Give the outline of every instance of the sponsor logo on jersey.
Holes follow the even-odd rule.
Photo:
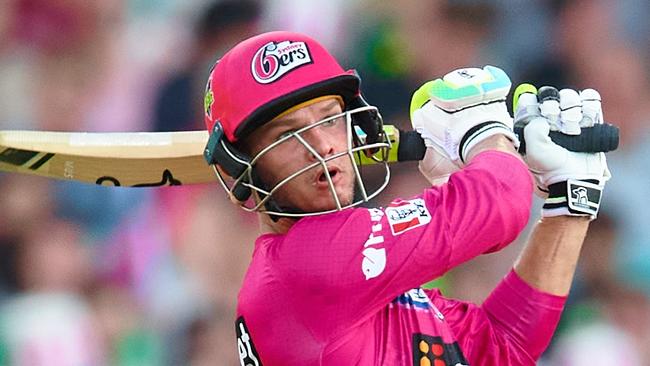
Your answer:
[[[404,232],[429,223],[431,220],[431,216],[426,207],[424,200],[420,198],[412,199],[413,200],[395,202],[385,209],[385,213],[393,235],[398,235]]]
[[[430,310],[431,306],[430,300],[424,291],[420,288],[415,288],[417,289],[412,289],[397,297],[394,302],[408,308],[415,308],[419,309]]]
[[[433,312],[439,321],[444,321],[444,316],[431,301],[425,291],[421,288],[416,288],[410,290],[399,296],[395,298],[392,302],[392,304],[396,304],[399,306],[409,309],[413,309],[417,311]]]
[[[369,209],[371,221],[371,232],[368,238],[364,244],[364,249],[362,252],[363,257],[362,264],[362,271],[367,281],[368,280],[377,277],[385,270],[386,262],[386,251],[384,247],[376,247],[384,243],[384,238],[381,234],[382,230],[381,220],[384,214],[381,210],[375,209]]]
[[[457,342],[451,343],[444,343],[441,337],[435,337],[424,334],[416,333],[412,336],[413,342],[413,365],[428,365],[451,366],[468,366],[468,363],[463,354]]]
[[[287,73],[301,66],[312,62],[311,55],[307,46],[304,42],[299,42],[285,41],[277,43],[272,41],[261,47],[255,54],[252,61],[251,69],[254,79],[261,84],[266,84],[274,82]]]
[[[243,316],[240,316],[235,323],[237,339],[237,345],[239,358],[241,366],[262,366],[262,363],[253,343],[250,333],[244,321]]]

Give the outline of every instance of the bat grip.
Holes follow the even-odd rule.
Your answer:
[[[423,159],[426,151],[426,146],[420,134],[415,131],[405,131],[399,130],[399,143],[397,147],[398,150],[397,155],[397,161],[418,161]]]
[[[557,131],[551,131],[549,135],[552,141],[570,151],[591,153],[598,152],[608,152],[617,149],[619,142],[619,130],[616,126],[607,123],[603,124],[597,124],[592,127],[582,128],[580,135],[567,135]],[[420,134],[415,131],[403,131],[399,130],[399,142],[397,146],[397,161],[418,161],[423,159],[426,151],[426,147]],[[518,151],[522,154],[526,154],[526,146],[523,133],[524,125],[515,125],[514,130],[520,141],[520,145]]]
[[[570,135],[564,134],[558,131],[551,131],[549,135],[552,141],[570,151],[591,153],[600,152],[608,152],[617,149],[619,142],[619,129],[615,125],[604,123],[606,124],[599,124],[589,127],[581,128],[581,135]],[[514,125],[514,131],[520,141],[520,145],[518,151],[522,154],[526,154],[526,145],[523,132],[525,126],[521,124]]]

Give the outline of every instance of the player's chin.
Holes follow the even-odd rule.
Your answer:
[[[320,190],[315,196],[312,201],[314,208],[313,212],[320,211],[326,211],[338,209],[337,202],[337,198],[340,206],[341,207],[346,207],[353,203],[354,193],[353,184],[344,184],[346,185],[339,184],[335,185],[334,190],[329,189],[327,190]]]

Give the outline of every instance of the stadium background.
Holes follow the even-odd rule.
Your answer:
[[[358,68],[367,100],[380,107],[387,123],[408,127],[406,112],[412,91],[424,81],[459,67],[492,64],[505,68],[515,84],[525,82],[575,88],[594,87],[602,93],[605,119],[621,126],[621,149],[608,157],[613,178],[607,186],[600,218],[592,223],[565,315],[541,365],[650,365],[650,151],[650,22],[650,3],[642,0],[511,1],[343,0],[313,1],[291,0],[246,1],[168,0],[1,0],[0,5],[0,128],[66,131],[169,131],[203,129],[201,110],[203,88],[211,63],[238,40],[262,31],[281,29],[305,32],[323,42],[349,68]],[[32,365],[112,364],[117,365],[238,365],[233,325],[236,296],[257,232],[256,218],[231,205],[216,183],[212,185],[145,189],[114,189],[0,173],[0,364]],[[480,302],[512,264],[527,233],[501,253],[480,258],[453,271],[439,282],[446,295]],[[426,185],[414,162],[394,166],[395,175],[383,198],[413,195]],[[539,218],[540,203],[537,199],[530,222]]]

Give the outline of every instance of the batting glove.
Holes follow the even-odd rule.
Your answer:
[[[511,87],[510,79],[501,69],[491,66],[487,66],[482,69],[476,68],[467,68],[455,70],[442,78],[427,82],[414,93],[411,102],[410,115],[413,128],[421,135],[427,147],[431,148],[451,161],[457,166],[461,166],[466,162],[467,154],[473,147],[485,139],[496,134],[504,134],[517,146],[519,142],[512,130],[512,119],[507,110],[505,99]],[[419,169],[433,172],[427,178],[435,174],[444,173],[440,168],[441,161],[434,157],[429,165]]]
[[[603,122],[603,117],[600,94],[591,88],[579,92],[569,89],[564,89],[558,92],[556,88],[544,87],[537,94],[535,89],[520,96],[515,111],[515,125],[524,124],[524,139],[527,147],[524,158],[535,178],[539,189],[539,193],[545,200],[542,211],[542,216],[547,217],[564,215],[597,217],[604,183],[611,178],[604,153],[590,153],[572,152],[554,143],[548,135],[551,130],[571,135],[580,135],[581,128],[590,127]]]

